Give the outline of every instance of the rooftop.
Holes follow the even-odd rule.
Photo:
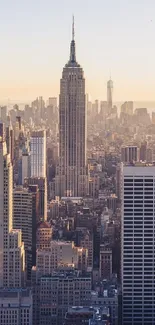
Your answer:
[[[46,222],[47,221],[43,221],[38,224],[38,228],[51,228],[51,227],[50,223]]]

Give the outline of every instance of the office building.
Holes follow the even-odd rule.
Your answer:
[[[85,82],[83,70],[76,60],[76,55],[74,35],[74,21],[73,23],[72,40],[70,50],[70,59],[63,69],[62,78],[60,82],[59,112],[59,137],[60,141],[59,154],[59,165],[57,169],[56,182],[56,196],[85,196],[88,192],[88,179],[86,167],[86,120],[85,97]]]
[[[133,114],[133,102],[131,101],[127,101],[129,102],[124,102],[126,103],[122,104],[121,109],[121,115],[123,113],[124,114],[132,116]]]
[[[155,209],[154,202],[155,180],[155,166],[151,166],[144,163],[138,163],[133,166],[122,166],[121,173],[122,195],[122,231],[121,235],[122,241],[122,249],[121,253],[122,263],[122,305],[123,325],[151,325],[155,324],[155,299],[154,301],[155,293],[154,279],[155,277],[155,270],[154,266],[155,262],[154,249],[155,245],[154,226],[154,221]]]
[[[85,230],[82,231],[80,238],[80,247],[83,247],[87,249],[88,251],[88,267],[93,268],[93,235],[90,231],[85,229]]]
[[[13,230],[13,220],[12,216],[13,212],[13,179],[12,166],[10,156],[7,152],[6,142],[1,140],[0,145],[0,221],[1,225],[0,230],[0,287],[19,287],[24,285],[25,260],[25,256],[24,245],[21,239],[21,230]]]
[[[7,149],[7,153],[11,155],[10,156],[12,164],[13,164],[14,156],[14,133],[13,129],[9,126],[7,126],[6,129],[6,141]]]
[[[30,178],[25,178],[24,182],[24,186],[28,187],[32,185],[36,185],[38,187],[39,193],[39,210],[37,216],[37,222],[44,221],[48,220],[47,219],[47,178],[45,177],[28,177]]]
[[[50,224],[51,223],[45,222],[40,222],[37,227],[36,238],[36,248],[40,250],[43,250],[50,249],[52,237],[52,228]]]
[[[91,306],[95,306],[97,307],[104,306],[108,308],[109,309],[110,319],[110,325],[117,325],[121,323],[118,323],[118,303],[119,297],[118,282],[117,278],[113,277],[110,280],[104,279],[101,281],[95,283],[95,287],[93,291],[91,293]]]
[[[137,146],[122,146],[121,149],[121,161],[125,163],[130,163],[139,161],[139,148],[138,150]]]
[[[6,123],[7,119],[7,106],[3,106],[0,108],[1,110],[1,119],[3,123]]]
[[[50,249],[46,250],[48,249],[40,250],[38,248],[36,255],[36,264],[37,276],[50,274],[55,270],[62,266],[70,266],[75,267],[80,270],[87,270],[88,256],[88,250],[85,248],[79,247],[75,247],[73,242],[57,241],[52,240],[54,241],[51,241]]]
[[[88,325],[92,324],[93,325],[108,325],[109,315],[109,309],[106,307],[99,307],[93,306],[87,307],[77,306],[73,307],[69,307],[67,312],[65,316],[65,321],[64,325],[84,325],[82,324]]]
[[[103,244],[101,244],[100,247],[100,264],[99,268],[100,278],[103,279],[110,279],[112,275],[112,249]]]
[[[24,179],[30,177],[31,164],[30,163],[30,153],[26,150],[24,151],[23,151],[21,159],[22,161],[22,166],[21,181],[22,186],[24,183]]]
[[[107,103],[108,113],[110,114],[112,109],[113,103],[113,81],[110,79],[107,83]]]
[[[30,143],[31,149],[30,153],[31,169],[31,177],[46,177],[46,134],[45,130],[41,130],[39,131],[33,131],[31,135]]]
[[[32,325],[32,318],[33,304],[32,293],[30,289],[0,289],[0,324],[3,325],[18,325],[16,324],[25,325]]]
[[[140,148],[140,161],[145,162],[147,158],[147,142],[142,142]]]
[[[13,218],[13,222],[14,226],[18,227],[18,229],[22,229],[22,239],[24,242],[26,253],[27,279],[30,280],[31,273],[31,269],[32,265],[36,265],[36,237],[37,225],[39,221],[39,190],[37,185],[28,185],[27,189],[20,186],[15,188],[13,193],[14,197],[14,203],[13,212],[14,210]]]
[[[6,139],[6,135],[5,124],[1,122],[0,123],[0,137],[1,141],[5,141]]]
[[[53,106],[55,109],[57,106],[57,98],[55,97],[49,97],[48,101],[48,105],[51,106]]]
[[[91,294],[91,275],[88,273],[83,273],[78,271],[72,270],[62,271],[55,272],[55,275],[42,277],[40,280],[40,324],[44,325],[48,324],[57,325],[62,325],[65,318],[65,315],[69,307],[74,306],[90,306]]]
[[[16,288],[25,286],[25,253],[24,244],[22,241],[22,234],[21,230],[19,230],[13,229],[9,234],[9,240],[8,259],[8,263],[7,267],[6,274],[4,272],[4,287]],[[4,262],[5,264],[5,259]]]
[[[24,243],[25,250],[26,264],[27,279],[30,279],[31,275],[32,261],[32,242],[34,239],[32,235],[32,225],[33,221],[32,208],[32,193],[27,189],[19,186],[14,189],[13,194],[13,227],[16,229],[21,229],[22,231],[22,240]]]

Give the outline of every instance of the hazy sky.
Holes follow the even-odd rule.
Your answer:
[[[39,0],[0,0],[0,101],[7,98],[20,100],[31,99],[42,94],[45,98],[59,94],[59,85],[62,69],[69,57],[69,49],[71,37],[71,31],[72,15],[74,12],[75,18],[75,32],[77,59],[84,69],[86,81],[86,91],[91,94],[92,99],[98,98],[101,99],[106,99],[106,82],[109,78],[110,72],[114,81],[114,100],[155,100],[155,0],[149,0]]]

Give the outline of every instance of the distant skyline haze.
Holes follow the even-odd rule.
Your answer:
[[[0,102],[5,101],[8,97],[12,100],[20,100],[28,101],[33,99],[38,96],[42,96],[46,99],[51,96],[59,96],[59,90],[62,67],[68,62],[69,48],[72,30],[72,16],[74,13],[75,19],[75,33],[77,60],[81,65],[85,72],[86,86],[86,92],[90,94],[92,99],[106,99],[106,85],[111,73],[111,77],[114,82],[114,101],[132,100],[137,101],[154,101],[155,97],[155,65],[154,61],[155,55],[154,33],[155,29],[155,2],[152,0],[133,1],[121,0],[108,2],[104,0],[88,1],[90,0],[81,1],[62,0],[52,1],[48,0],[32,1],[6,0],[1,2],[0,19],[1,23],[0,36],[1,41],[0,80]]]

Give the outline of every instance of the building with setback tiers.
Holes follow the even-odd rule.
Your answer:
[[[88,193],[88,179],[86,167],[86,121],[85,98],[85,82],[83,70],[76,60],[76,55],[74,35],[74,22],[73,20],[72,40],[70,50],[70,59],[63,69],[62,78],[60,82],[59,112],[59,137],[60,141],[59,154],[59,166],[57,167],[56,184],[56,196],[83,196]]]

